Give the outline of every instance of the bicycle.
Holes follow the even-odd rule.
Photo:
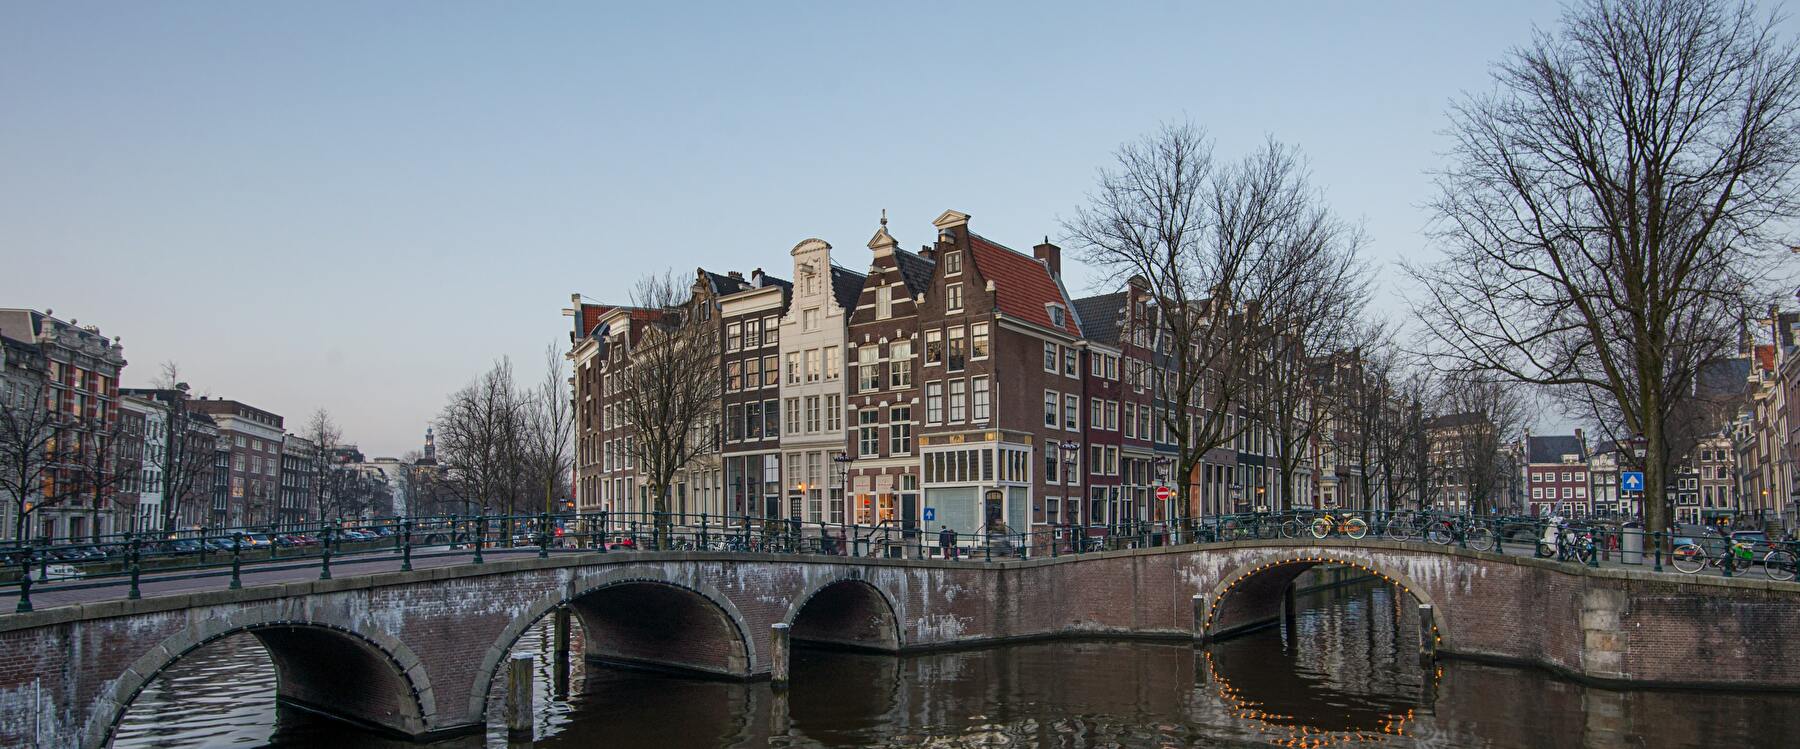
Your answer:
[[[1311,531],[1313,536],[1318,539],[1323,539],[1335,532],[1353,539],[1363,539],[1368,531],[1368,523],[1360,518],[1352,516],[1339,516],[1327,513],[1314,519],[1311,524]]]
[[[1429,520],[1425,532],[1425,539],[1443,547],[1461,538],[1469,547],[1479,551],[1488,551],[1493,547],[1494,535],[1483,523],[1458,517]]]
[[[1768,578],[1778,581],[1793,580],[1800,571],[1800,554],[1796,554],[1796,550],[1800,548],[1800,542],[1775,542],[1773,549],[1763,558],[1764,572]]]
[[[1407,516],[1396,515],[1389,520],[1385,528],[1385,535],[1399,541],[1406,541],[1419,537],[1418,527],[1413,519]]]
[[[1746,542],[1728,540],[1716,556],[1710,553],[1699,542],[1691,542],[1679,545],[1674,549],[1672,563],[1678,571],[1689,574],[1695,574],[1708,567],[1726,570],[1734,574],[1740,570],[1748,569],[1754,562],[1754,553],[1750,544]]]

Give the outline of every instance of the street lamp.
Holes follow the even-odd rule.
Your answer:
[[[855,460],[845,452],[840,450],[834,453],[832,459],[834,466],[834,472],[838,480],[840,494],[838,500],[842,517],[847,521],[853,518],[847,507],[849,500],[847,483],[848,479],[847,473],[849,464]]]
[[[1154,458],[1153,463],[1157,481],[1159,487],[1168,486],[1169,474],[1173,461],[1172,457],[1160,455]],[[1168,520],[1174,517],[1172,509],[1175,497],[1171,496],[1163,508],[1163,519]]]

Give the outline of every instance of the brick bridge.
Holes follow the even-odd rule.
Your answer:
[[[788,622],[795,641],[895,651],[1067,636],[1214,637],[1277,620],[1290,582],[1316,564],[1348,565],[1388,579],[1433,608],[1438,652],[1534,664],[1595,682],[1800,689],[1800,649],[1787,629],[1800,619],[1800,584],[1584,567],[1443,547],[1387,542],[1249,541],[986,563],[692,552],[567,554],[347,578],[74,605],[0,617],[0,746],[103,747],[130,702],[162,669],[208,642],[242,631],[257,636],[275,663],[281,700],[391,733],[420,739],[479,730],[493,677],[525,628],[563,605],[579,620],[590,659],[744,680],[767,676],[771,668],[771,625]]]

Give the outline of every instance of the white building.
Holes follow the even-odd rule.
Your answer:
[[[140,531],[162,530],[164,486],[164,473],[167,463],[169,413],[166,406],[159,401],[130,395],[121,396],[121,409],[143,416],[144,423],[142,437],[143,441],[137,473],[130,485],[135,489],[136,501],[131,527]]]
[[[791,301],[780,323],[782,426],[780,442],[787,516],[811,522],[844,523],[844,467],[834,460],[846,453],[845,406],[846,382],[844,356],[849,315],[855,308],[866,277],[831,264],[831,245],[817,238],[802,241],[793,248],[793,288]]]

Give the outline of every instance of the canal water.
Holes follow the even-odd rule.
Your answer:
[[[1417,662],[1416,628],[1405,593],[1367,582],[1304,594],[1294,628],[1271,628],[1198,650],[1184,644],[1142,641],[1055,641],[901,657],[802,650],[796,654],[791,687],[784,695],[766,685],[701,681],[583,666],[577,656],[566,694],[558,695],[549,668],[539,669],[536,744],[508,744],[491,704],[494,731],[430,745],[430,749],[522,747],[1024,747],[1050,749],[1221,746],[1325,747],[1356,744],[1413,747],[1800,747],[1800,695],[1610,690],[1583,687],[1538,670],[1447,660],[1425,669]],[[375,736],[275,704],[273,669],[254,637],[238,636],[211,645],[171,667],[136,700],[116,736],[115,748],[257,746],[401,749],[420,746]],[[547,628],[541,623],[518,644],[546,664]]]

